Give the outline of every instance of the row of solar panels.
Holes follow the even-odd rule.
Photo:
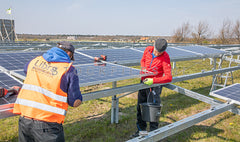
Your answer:
[[[135,63],[139,64],[145,48],[125,48],[121,49],[106,49],[84,50],[78,50],[76,51],[74,64],[78,72],[79,80],[79,85],[80,87],[116,81],[140,77],[147,75],[148,74],[140,74],[140,70],[124,66],[119,64],[129,64]],[[14,76],[24,79],[25,75],[23,72],[24,65],[32,59],[43,54],[45,51],[36,51],[34,52],[8,52],[0,53],[0,87],[9,88],[13,86],[21,86],[23,83],[13,77]],[[218,57],[224,53],[224,51],[209,48],[201,46],[191,46],[187,47],[168,47],[167,51],[170,55],[171,61],[179,61],[186,60],[203,58],[208,57]],[[7,98],[0,98],[0,110],[6,107],[11,108],[7,105],[14,103],[16,96],[11,96]],[[94,63],[94,57],[100,57],[100,55],[107,55],[107,63]],[[0,111],[0,118],[2,112],[8,113],[8,110],[4,111]],[[5,116],[9,116],[9,114],[4,114]],[[118,64],[112,64],[116,62]]]
[[[100,57],[100,55],[106,55],[107,57],[107,62],[115,63],[120,64],[133,64],[131,63],[139,64],[145,48],[125,48],[121,49],[98,49],[80,50],[76,50],[74,65],[85,64],[89,64],[94,62],[94,57]],[[210,57],[218,57],[221,55],[225,53],[225,51],[223,51],[215,49],[202,46],[185,46],[181,47],[168,47],[167,50],[168,53],[172,62],[196,59]],[[43,55],[42,54],[46,51],[37,51],[33,52],[10,52],[0,53],[0,61],[1,59],[0,66],[1,66],[8,70],[16,70],[23,69],[24,65],[32,59],[37,56]]]

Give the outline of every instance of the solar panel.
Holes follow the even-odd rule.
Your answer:
[[[84,50],[77,50],[77,51],[92,57],[100,57],[100,55],[106,55],[107,57],[107,62],[112,62],[120,64],[135,63],[140,63],[140,59],[141,59],[143,53],[127,48],[123,48],[121,49],[98,49],[92,50],[94,49]]]
[[[90,58],[80,54],[76,53],[74,55],[74,59],[75,59],[73,63],[73,65],[82,64],[87,64],[95,62],[93,60],[93,59]]]
[[[47,51],[37,51],[35,52],[12,52],[0,53],[0,66],[1,66],[8,70],[16,70],[23,69],[25,64],[27,63],[34,58],[41,55]],[[75,61],[74,60],[73,64],[86,64],[94,62],[92,61],[94,60],[90,58],[77,53],[74,55]]]
[[[22,85],[22,83],[9,75],[1,71],[0,72],[0,87],[2,87],[6,89],[8,89],[12,87],[13,86],[17,86],[21,87]],[[14,103],[16,99],[17,96],[15,95],[11,96],[7,96],[9,97],[5,98],[6,97],[0,98],[0,106],[5,104]]]
[[[240,105],[240,84],[238,83],[231,85],[224,88],[222,88],[218,90],[216,90],[210,93],[210,95],[211,95],[224,100],[230,100],[239,105]]]
[[[217,57],[222,54],[226,53],[225,51],[217,50],[219,49],[214,49],[202,46],[179,46],[177,47],[168,47],[166,50],[166,51],[169,55],[172,62],[178,61],[182,61],[187,60],[196,59],[208,57]],[[134,48],[137,50],[144,52],[145,48]]]
[[[177,48],[192,52],[192,53],[205,55],[210,56],[216,56],[220,54],[224,54],[226,52],[224,51],[212,48],[210,48],[203,46],[177,46],[179,47],[175,47]]]
[[[138,69],[131,68],[124,66],[119,65],[110,63],[94,63],[92,64],[88,64],[75,66],[77,70],[79,78],[79,83],[80,87],[85,86],[93,85],[103,83],[111,82],[128,79],[135,78],[137,78],[143,76],[149,75],[149,73],[147,74],[140,74],[140,70]]]
[[[96,85],[97,84],[111,82],[127,79],[136,78],[149,75],[152,73],[140,74],[140,69],[136,69],[120,65],[109,63],[103,63],[97,62],[97,63],[74,65],[77,70],[79,78],[79,83],[80,87],[92,85]],[[25,73],[22,71],[24,70],[13,70],[15,71],[11,71],[10,74],[15,76],[21,79],[24,79],[25,77]]]
[[[25,64],[29,62],[32,59],[43,54],[43,52],[39,52],[39,51],[37,52],[14,52],[4,53],[0,53],[0,66],[1,66],[8,70],[12,70],[23,69]]]
[[[0,87],[7,88],[7,89],[13,86],[21,86],[21,85],[20,81],[19,81],[7,74],[1,71],[0,72]]]
[[[176,61],[180,61],[187,60],[194,58],[198,58],[202,57],[202,55],[194,53],[194,52],[187,51],[181,50],[177,48],[173,47],[168,47],[166,50],[166,51],[169,55],[172,62]],[[136,48],[136,50],[138,50],[142,52],[144,52],[145,48]]]

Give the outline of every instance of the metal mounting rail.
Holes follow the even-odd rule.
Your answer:
[[[225,103],[221,102],[209,97],[200,94],[183,88],[172,84],[166,84],[168,85],[164,85],[164,87],[193,98],[204,102],[212,105],[212,108],[197,114],[191,116],[181,120],[165,126],[151,132],[149,132],[147,136],[140,136],[136,138],[126,141],[129,142],[155,142],[163,139],[169,136],[181,131],[194,125],[200,122],[217,115],[226,111],[230,111],[236,114],[240,115],[240,109],[236,107],[236,105],[232,103]]]
[[[200,94],[196,92],[194,92],[190,90],[183,88],[172,84],[168,84],[163,86],[165,87],[172,90],[184,95],[188,96],[194,99],[196,99],[203,102],[207,103],[213,106],[213,107],[216,106],[223,104],[224,103],[213,98]],[[240,115],[240,108],[234,107],[233,109],[229,110],[230,112]]]
[[[155,87],[161,85],[165,85],[163,84],[154,84],[150,86],[143,84],[133,84],[135,85],[130,85],[126,86],[113,88],[99,91],[83,94],[83,99],[84,101],[96,99],[104,97],[112,96],[114,95],[123,93],[128,92],[132,92],[147,88],[151,87]],[[217,74],[240,69],[240,66],[234,66],[234,67],[218,69],[216,70],[202,72],[193,74],[180,76],[176,77],[173,77],[173,79],[171,83],[173,83],[186,80],[194,79],[196,78],[208,76]]]
[[[165,126],[151,132],[149,132],[147,136],[140,136],[133,139],[126,141],[129,142],[155,142],[163,139],[178,132],[190,127],[200,122],[217,115],[221,113],[231,109],[235,107],[235,105],[233,104],[222,104],[207,110],[191,116],[176,122]]]

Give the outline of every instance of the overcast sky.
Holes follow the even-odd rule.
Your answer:
[[[23,33],[30,34],[70,34],[93,35],[134,35],[157,36],[165,36],[172,35],[174,30],[181,26],[182,24],[187,22],[194,27],[200,20],[208,23],[212,29],[216,29],[221,26],[221,25],[225,19],[235,22],[240,19],[240,0],[0,0],[0,19],[15,19],[15,31],[19,34]],[[11,7],[12,11],[12,15],[6,14],[6,10]]]

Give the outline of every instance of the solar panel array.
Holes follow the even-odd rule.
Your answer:
[[[96,63],[77,65],[73,66],[76,68],[79,79],[79,85],[80,87],[87,86],[104,83],[117,81],[127,79],[140,77],[148,75],[151,75],[151,73],[141,74],[139,69],[136,69],[128,67],[110,63],[103,63],[97,62]],[[25,76],[25,74],[23,70],[14,70],[9,73],[19,78],[24,80]]]
[[[117,64],[140,63],[140,60],[143,54],[145,48],[122,48],[118,49],[113,49],[77,50],[74,56],[75,59],[74,64],[78,72],[79,79],[79,83],[80,87],[115,81],[134,78],[144,76],[149,74],[140,74],[140,70],[127,67],[126,66],[118,65]],[[23,72],[24,65],[37,56],[42,55],[46,51],[38,51],[32,52],[29,51],[25,52],[8,52],[0,53],[0,69],[9,71],[13,75],[21,79],[24,79],[25,75]],[[170,54],[171,61],[176,61],[190,59],[195,59],[210,56],[208,57],[216,56],[225,53],[222,51],[200,46],[196,47],[190,47],[168,47],[166,51]],[[21,86],[21,84],[13,78],[4,72],[0,72],[0,86],[6,88],[13,86]],[[100,55],[107,55],[107,63],[94,63],[94,57],[100,57]],[[0,106],[1,104],[4,102],[0,102]],[[113,63],[118,63],[114,65]]]
[[[136,63],[140,63],[140,60],[143,54],[143,52],[145,48],[127,48],[123,49],[98,49],[92,50],[94,49],[84,50],[77,50],[77,51],[74,57],[75,57],[74,65],[82,64],[86,64],[93,63],[94,61],[93,57],[100,57],[100,55],[106,55],[107,57],[107,62],[111,62],[121,64]],[[209,48],[201,46],[184,46],[182,47],[168,47],[166,51],[167,51],[171,59],[171,61],[177,61],[191,59],[195,59],[203,57],[213,57],[218,56],[221,54],[225,53],[225,51]],[[43,54],[45,52],[43,51],[38,51],[34,52],[18,52],[0,53],[0,61],[1,59],[0,66],[1,66],[8,70],[16,70],[23,69],[25,64],[29,62],[32,59]]]
[[[25,64],[27,63],[34,58],[38,56],[44,55],[42,54],[46,52],[44,51],[37,51],[35,52],[16,52],[0,53],[0,66],[1,66],[8,70],[16,70],[23,69]],[[90,58],[82,55],[81,54],[77,54],[74,56],[75,60],[74,64],[86,64],[94,62],[92,61],[94,60]]]
[[[177,47],[168,47],[166,50],[166,51],[169,55],[172,62],[187,60],[203,58],[207,57],[211,58],[216,57],[218,57],[223,54],[227,52],[216,49],[206,47],[202,46],[179,46]],[[136,48],[136,50],[138,50],[142,52],[144,52],[145,48]]]
[[[79,78],[79,83],[80,87],[85,86],[110,82],[127,79],[140,77],[143,76],[149,75],[151,73],[145,74],[140,74],[140,71],[141,70],[128,67],[110,63],[94,63],[90,64],[87,64],[74,66],[76,67]]]
[[[77,50],[77,51],[74,57],[75,57],[74,65],[81,65],[88,66],[89,69],[89,65],[83,65],[86,64],[92,64],[94,61],[93,57],[100,57],[100,55],[106,55],[107,57],[107,62],[111,62],[120,64],[125,63],[139,63],[145,49],[146,48],[124,48],[120,49],[106,49],[84,50]],[[213,57],[218,56],[226,52],[223,51],[209,48],[201,46],[182,46],[180,47],[168,47],[166,51],[167,51],[170,56],[171,60],[172,61],[176,61],[181,60],[192,59],[209,56],[210,57],[215,56]],[[38,56],[42,55],[45,51],[38,51],[34,52],[18,52],[0,53],[0,66],[5,68],[6,69],[22,76],[24,76],[23,72],[21,71],[24,67],[25,64],[35,57]],[[99,70],[99,66],[92,66],[95,70]],[[111,69],[113,65],[108,65],[103,68],[105,69],[110,66]],[[99,80],[102,80],[102,77],[99,78],[95,77]],[[81,68],[83,70],[84,70],[82,66]],[[90,80],[88,79],[86,78],[86,80]],[[113,77],[112,75],[111,78]]]
[[[218,89],[220,90],[216,90],[210,93],[210,95],[217,97],[224,100],[231,100],[235,103],[239,105],[240,105],[240,84],[238,83],[231,85],[224,88]]]

